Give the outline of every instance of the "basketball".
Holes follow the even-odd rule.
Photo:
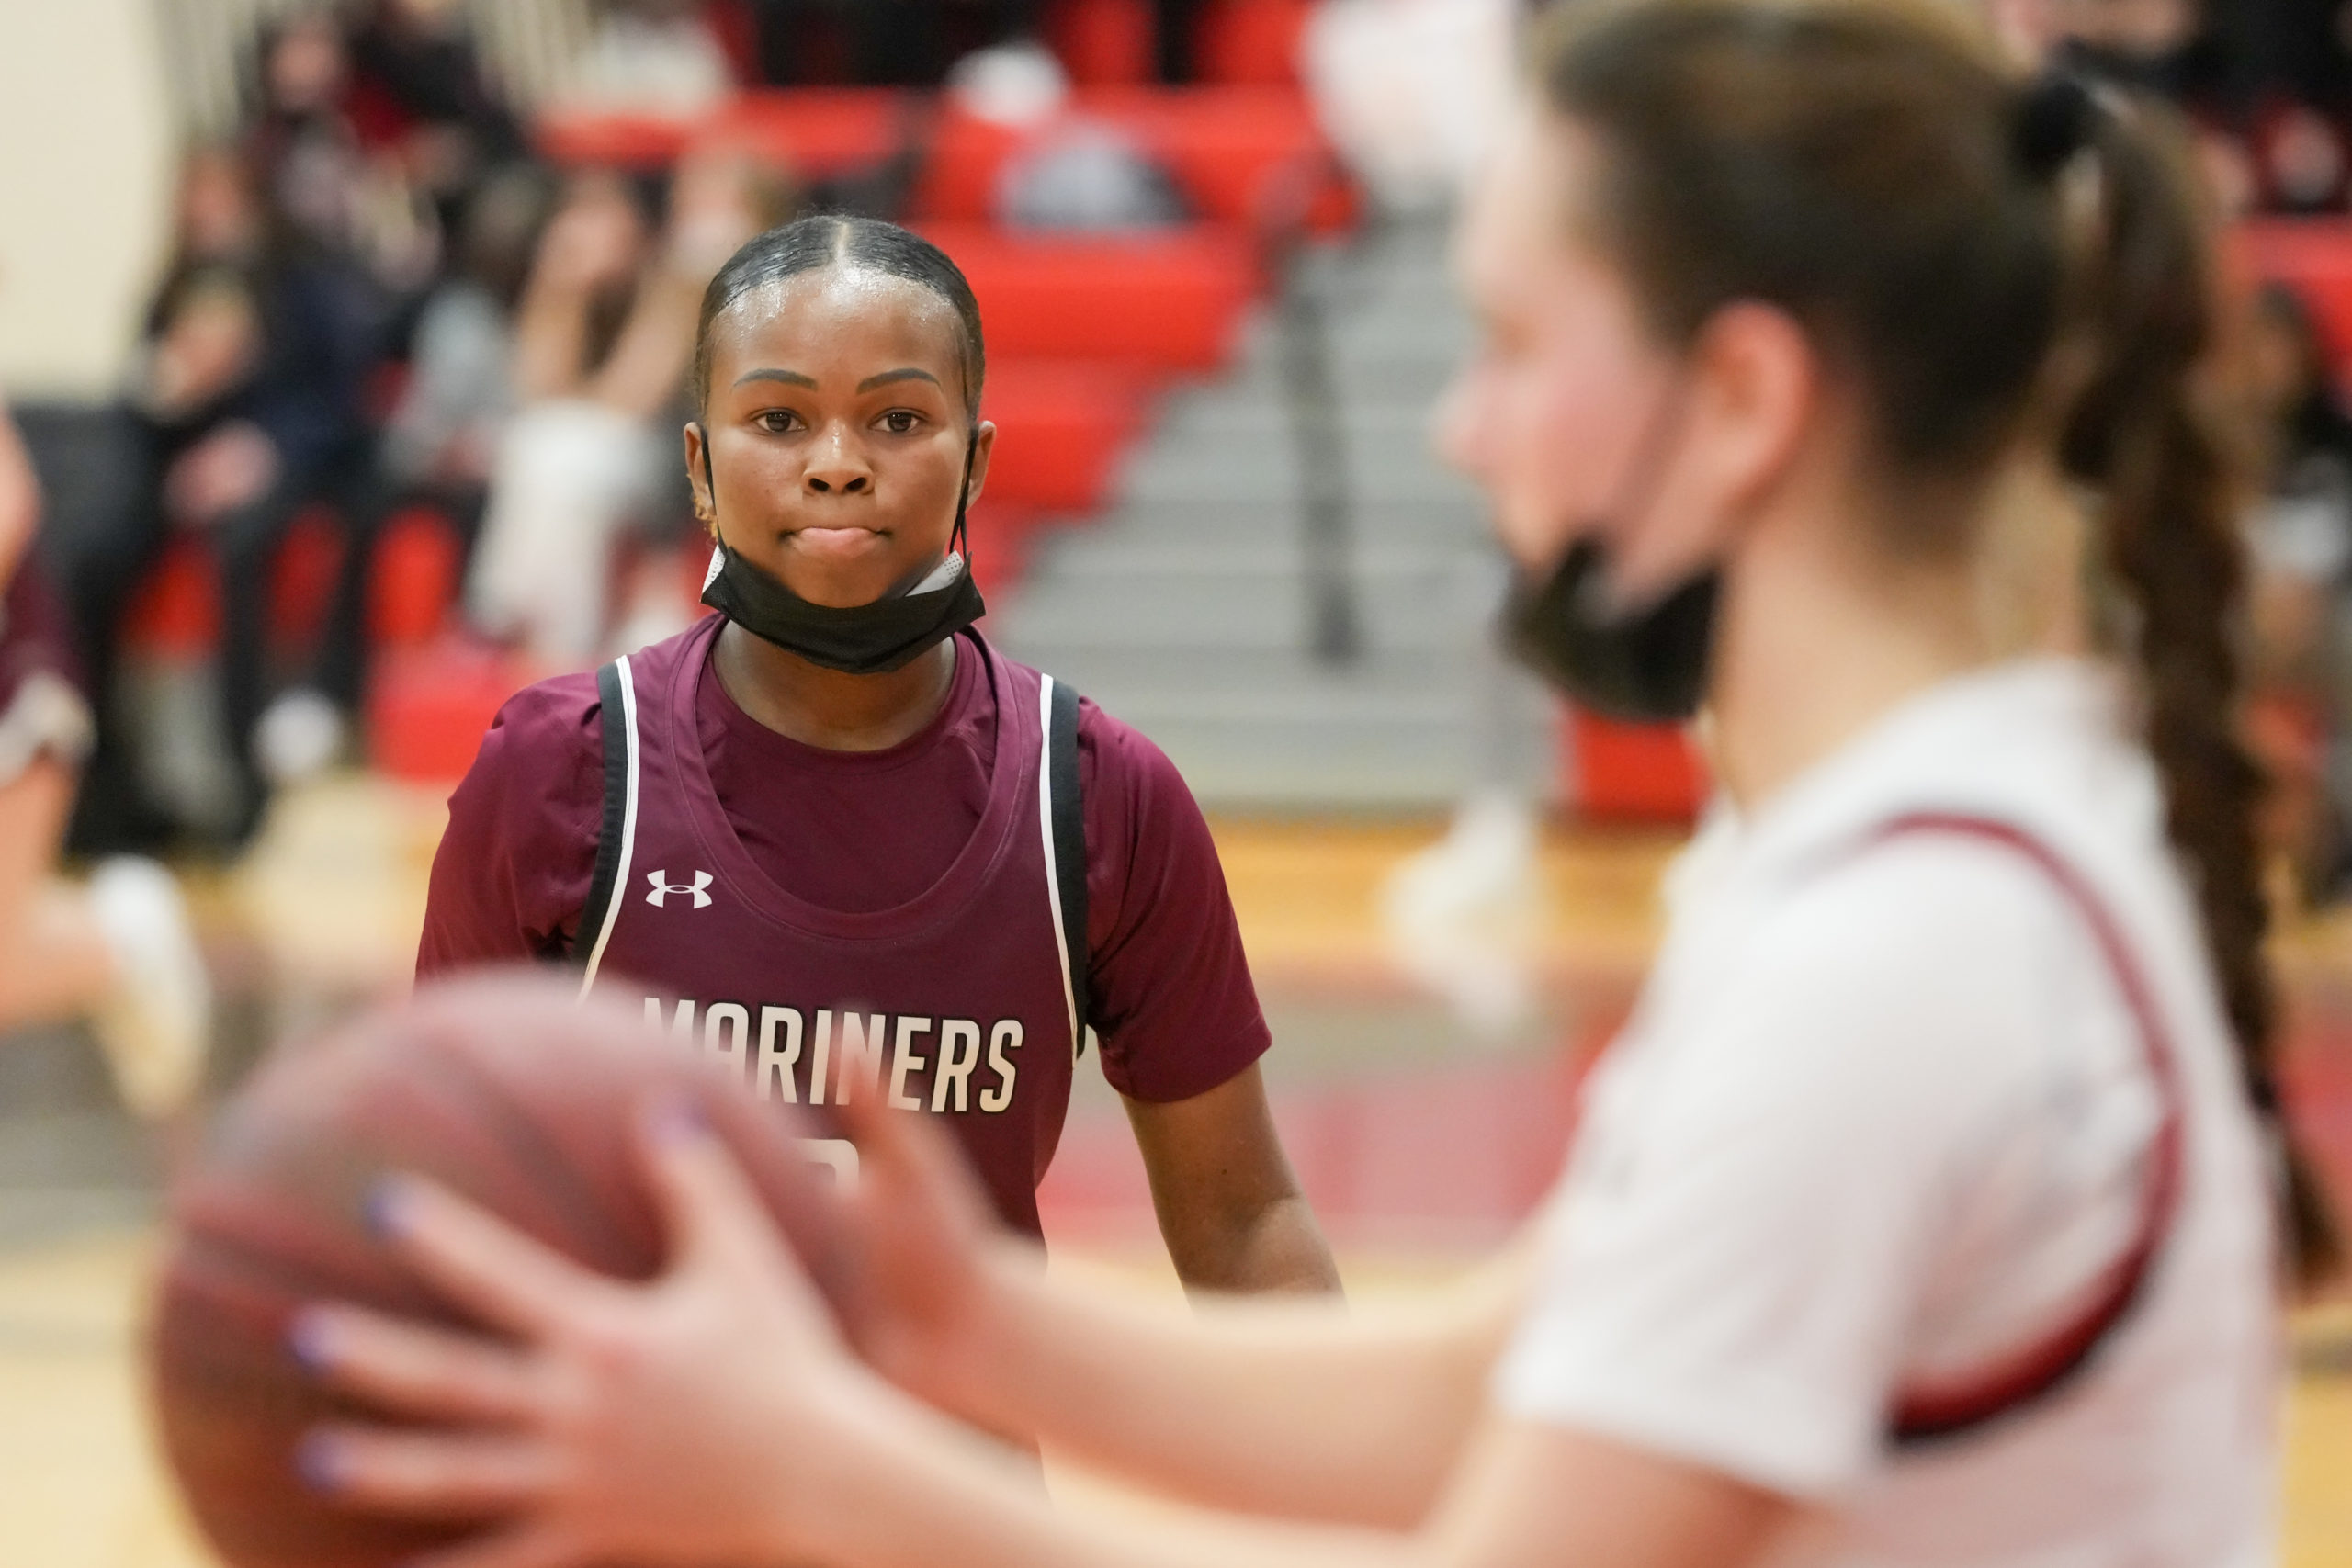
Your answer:
[[[509,973],[442,985],[277,1055],[225,1110],[204,1152],[170,1193],[171,1228],[148,1345],[151,1393],[164,1450],[196,1519],[225,1562],[240,1568],[355,1568],[400,1562],[466,1533],[465,1528],[376,1519],[343,1510],[308,1487],[295,1467],[295,1446],[313,1422],[356,1413],[349,1401],[321,1390],[287,1348],[291,1315],[309,1303],[332,1298],[471,1327],[377,1241],[367,1218],[370,1192],[387,1172],[408,1171],[432,1178],[584,1265],[617,1277],[649,1278],[665,1257],[660,1219],[640,1179],[631,1124],[638,1107],[661,1091],[686,1094],[735,1154],[820,1287],[838,1298],[842,1257],[787,1107],[758,1103],[621,1008],[573,1001],[574,987],[547,976]]]

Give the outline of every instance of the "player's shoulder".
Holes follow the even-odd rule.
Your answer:
[[[493,719],[491,733],[499,752],[513,755],[527,764],[561,765],[582,754],[601,757],[603,743],[603,705],[600,668],[555,675],[526,686],[507,699]],[[691,652],[699,626],[691,626],[679,634],[639,649],[626,656],[634,683],[639,691],[662,685],[678,660]],[[485,755],[492,749],[486,739]]]
[[[1768,1041],[1756,1070],[1815,1071],[1877,1094],[1883,1107],[1910,1103],[1925,1123],[2001,1101],[2046,1069],[2047,1051],[2085,995],[2079,979],[2099,962],[2088,930],[2054,877],[2032,858],[1997,841],[1954,834],[1919,834],[1868,842],[1804,875],[1757,915],[1747,936],[1708,977],[1701,1012],[1720,1026],[1721,1048],[1731,1057]]]
[[[2053,940],[2080,919],[2055,870],[2040,856],[1996,834],[1906,831],[1853,846],[1794,879],[1759,936],[1774,969],[1836,974],[1861,966],[1881,974],[1899,972],[1928,991],[1982,984],[1989,977],[2039,967],[2052,957]]]
[[[1190,805],[1191,792],[1178,769],[1162,749],[1143,731],[1114,715],[1080,692],[1078,741],[1086,784],[1092,790],[1111,790],[1140,802],[1171,796]]]
[[[986,642],[988,655],[1015,677],[1023,689],[1047,679],[1077,692],[1080,699],[1078,738],[1081,757],[1090,775],[1106,769],[1115,779],[1129,780],[1141,777],[1175,776],[1175,770],[1159,748],[1142,732],[1107,711],[1079,684],[1012,657],[992,642]]]
[[[449,826],[441,852],[447,857],[458,845],[478,858],[521,854],[536,860],[570,859],[577,845],[586,844],[591,854],[601,818],[603,778],[601,709],[594,671],[545,679],[515,693],[499,708],[465,775],[449,798]]]
[[[1200,811],[1178,767],[1146,733],[1106,709],[1079,684],[1054,674],[1052,679],[1079,692],[1078,737],[1081,785],[1085,794],[1090,828],[1118,821],[1147,821],[1170,812],[1196,818]],[[1012,659],[990,644],[989,654],[1025,680],[1042,680],[1052,673]]]
[[[594,671],[544,679],[512,694],[498,709],[450,803],[454,821],[486,813],[502,817],[522,808],[516,802],[537,802],[549,806],[577,797],[589,804],[601,795],[603,767],[602,706]]]
[[[537,682],[514,694],[498,709],[490,732],[503,741],[502,750],[537,754],[569,752],[587,744],[600,750],[602,702],[595,671],[565,673]]]

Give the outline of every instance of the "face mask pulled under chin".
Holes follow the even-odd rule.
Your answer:
[[[976,447],[967,440],[958,506],[946,557],[920,581],[865,606],[823,606],[804,599],[771,572],[745,559],[717,537],[700,601],[766,641],[821,667],[858,676],[896,671],[984,615],[986,605],[969,570],[966,516]],[[715,510],[717,495],[706,430],[703,449],[705,478]]]
[[[1721,581],[1719,570],[1708,567],[1648,603],[1628,608],[1617,603],[1611,588],[1607,547],[1590,536],[1578,540],[1547,578],[1517,575],[1505,608],[1503,630],[1508,647],[1523,664],[1577,703],[1607,717],[1630,722],[1683,721],[1695,716],[1703,700],[1710,671]]]
[[[878,674],[896,671],[978,620],[987,609],[962,552],[950,552],[930,574],[907,590],[862,606],[838,607],[815,604],[796,593],[779,579],[734,552],[721,541],[716,547],[700,601],[760,637],[821,667],[851,674]]]

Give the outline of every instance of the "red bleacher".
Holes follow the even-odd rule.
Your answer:
[[[1058,0],[1047,28],[1080,85],[1070,111],[1124,134],[1170,170],[1199,220],[1172,230],[1117,237],[1017,235],[990,222],[1004,167],[1034,141],[917,95],[888,89],[822,88],[747,92],[708,117],[548,116],[536,129],[540,150],[560,163],[658,170],[697,145],[747,146],[813,178],[872,168],[910,145],[923,155],[912,205],[918,225],[958,260],[983,304],[992,361],[983,412],[1001,431],[986,492],[971,521],[975,570],[986,589],[1014,581],[1039,530],[1105,504],[1121,455],[1143,430],[1158,388],[1170,377],[1213,374],[1228,361],[1244,311],[1265,291],[1267,243],[1301,221],[1328,231],[1353,220],[1354,201],[1297,86],[1295,61],[1306,0],[1216,0],[1204,10],[1196,50],[1204,85],[1176,90],[1149,86],[1151,17],[1142,0]],[[488,718],[521,675],[503,660],[452,633],[458,572],[457,541],[441,520],[424,512],[398,518],[379,542],[368,614],[382,649],[368,723],[375,761],[395,775],[435,780],[461,773]],[[200,540],[173,544],[131,615],[130,637],[152,655],[201,657],[218,637],[214,581]],[[273,590],[274,631],[290,646],[314,635],[340,560],[327,520],[306,519],[286,548]],[[698,549],[680,551],[681,580],[699,579]]]
[[[922,223],[919,229],[955,258],[982,305],[992,360],[1061,359],[1130,365],[1145,371],[1209,373],[1225,365],[1243,310],[1260,290],[1261,274],[1256,253],[1247,235],[1223,227],[1204,226],[1145,237],[1045,238],[1011,234],[983,224]]]
[[[2352,364],[2352,221],[2303,220],[2268,220],[2240,224],[2233,232],[2225,257],[2240,286],[2276,281],[2292,287],[2306,303],[2339,375]]]
[[[379,647],[405,648],[429,640],[442,631],[457,595],[459,546],[448,521],[431,508],[417,507],[393,517],[378,544],[367,612],[369,635]],[[170,542],[127,610],[126,638],[132,647],[148,657],[194,660],[208,656],[218,642],[220,615],[216,577],[202,536],[188,534]],[[297,520],[275,565],[269,597],[273,640],[290,649],[310,646],[322,631],[342,563],[342,547],[332,518],[316,510]]]
[[[1083,514],[1104,505],[1116,461],[1143,423],[1153,378],[1125,363],[1011,359],[991,366],[981,412],[999,430],[986,487],[989,500],[1049,512]]]

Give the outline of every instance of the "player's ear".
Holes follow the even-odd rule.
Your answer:
[[[699,421],[687,422],[683,430],[684,459],[694,500],[694,509],[698,521],[715,535],[717,523],[709,479],[709,461],[705,428]]]
[[[967,506],[978,498],[983,490],[997,434],[997,428],[991,422],[980,421],[973,426],[970,478],[965,499]]]
[[[1756,302],[1736,302],[1720,309],[1703,330],[1693,354],[1695,418],[1703,423],[1708,439],[1692,442],[1684,460],[1692,467],[1713,470],[1703,476],[1726,509],[1743,513],[1783,479],[1820,412],[1821,370],[1818,356],[1803,324],[1782,309]]]

